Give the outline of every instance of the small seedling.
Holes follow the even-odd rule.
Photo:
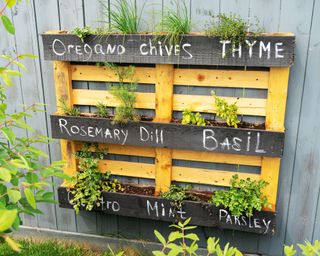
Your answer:
[[[164,37],[166,42],[167,40],[170,45],[179,44],[181,40],[181,36],[188,34],[191,30],[191,21],[187,7],[185,1],[175,1],[175,8],[173,9],[167,9],[159,25],[158,26],[158,30],[162,30],[160,31],[168,34]]]
[[[201,126],[205,126],[206,124],[205,119],[201,117],[201,114],[199,112],[195,113],[191,112],[191,110],[187,109],[183,111],[182,116],[182,124],[189,124]]]
[[[60,99],[60,101],[61,105],[59,106],[62,110],[65,115],[72,116],[80,116],[81,114],[80,109],[76,107],[68,107],[65,101],[66,100]]]
[[[82,28],[78,27],[74,28],[71,33],[79,37],[83,43],[85,37],[87,37],[87,36],[92,34],[95,32],[90,28],[92,27],[86,26]]]
[[[227,40],[232,42],[233,44],[237,45],[245,42],[247,36],[249,31],[251,35],[255,35],[258,33],[253,30],[254,25],[245,20],[239,16],[234,14],[227,15],[225,14],[220,14],[216,16],[212,16],[212,20],[211,23],[207,25],[206,35],[211,36],[215,36],[219,37],[223,40]],[[254,26],[258,26],[258,20],[256,25]]]
[[[104,13],[106,17],[106,20],[109,20],[109,12],[110,14],[110,20],[109,27],[111,31],[116,32],[121,32],[124,34],[138,33],[141,20],[141,14],[144,8],[142,8],[140,13],[137,12],[137,9],[133,0],[117,0],[111,4],[110,9],[108,3],[103,2],[104,9]]]
[[[236,128],[238,127],[238,123],[240,123],[240,120],[238,120],[238,116],[237,114],[238,108],[236,102],[232,104],[228,104],[227,101],[217,96],[216,95],[214,91],[211,92],[211,93],[215,100],[216,111],[216,115],[227,123],[228,126],[232,126]]]
[[[102,118],[107,118],[109,116],[108,111],[108,109],[107,104],[105,104],[101,102],[99,102],[96,107],[97,107],[97,115]]]
[[[218,207],[221,205],[229,209],[233,216],[238,216],[245,215],[249,217],[253,216],[253,210],[261,211],[263,207],[271,207],[267,200],[266,196],[262,194],[262,191],[268,184],[265,180],[253,181],[249,178],[239,180],[238,175],[234,175],[230,181],[230,185],[231,185],[229,190],[221,190],[213,192],[212,198],[208,201],[214,204]]]

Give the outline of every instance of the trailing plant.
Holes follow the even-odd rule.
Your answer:
[[[85,37],[87,37],[89,35],[93,34],[94,32],[91,27],[87,26],[86,26],[82,28],[78,27],[74,28],[71,32],[73,34],[79,37],[83,43]]]
[[[207,28],[205,32],[207,36],[215,36],[219,37],[223,40],[229,41],[235,45],[245,43],[246,38],[249,31],[251,30],[251,34],[255,35],[257,32],[254,31],[254,25],[258,27],[258,20],[256,24],[252,24],[242,18],[238,15],[234,14],[220,14],[215,16],[212,15],[212,19],[210,24],[207,24]]]
[[[60,99],[59,102],[60,102],[60,106],[59,106],[65,115],[72,116],[80,116],[81,114],[80,109],[77,107],[68,107],[65,100],[64,99]]]
[[[182,114],[182,124],[189,124],[201,126],[205,126],[206,124],[205,119],[201,117],[201,114],[199,112],[195,113],[191,112],[191,110],[187,109],[185,109]]]
[[[174,9],[169,9],[165,10],[164,15],[159,25],[158,26],[160,31],[168,34],[165,37],[166,41],[168,41],[170,45],[179,44],[181,40],[183,35],[190,33],[191,29],[191,21],[186,3],[184,2],[186,1],[178,1],[176,0],[175,3]]]
[[[306,240],[304,244],[298,244],[298,246],[300,249],[302,253],[302,255],[309,256],[319,256],[320,254],[320,242],[319,240],[315,240],[313,244],[307,241]],[[286,256],[291,256],[296,255],[297,251],[294,247],[293,245],[289,246],[285,245],[284,248],[284,252]]]
[[[211,93],[215,100],[216,111],[216,115],[227,123],[228,126],[232,126],[236,128],[238,127],[238,123],[241,123],[239,122],[237,113],[238,109],[236,102],[231,104],[228,104],[227,101],[217,96],[216,95],[214,91],[211,92]]]
[[[230,185],[231,185],[229,190],[223,190],[215,191],[212,196],[208,203],[214,203],[217,207],[221,205],[230,210],[232,216],[238,216],[245,215],[251,217],[253,214],[253,210],[261,211],[263,207],[271,207],[267,200],[267,197],[262,194],[262,191],[268,184],[265,180],[253,181],[252,182],[250,178],[238,180],[238,175],[233,175],[230,181]]]
[[[96,107],[97,107],[97,115],[102,118],[107,118],[109,115],[108,111],[108,107],[107,104],[105,104],[101,102],[99,102]]]
[[[139,115],[134,107],[136,100],[136,93],[137,85],[134,79],[135,68],[134,66],[120,67],[113,64],[107,64],[111,69],[115,71],[116,75],[118,76],[119,82],[118,84],[113,84],[111,92],[117,99],[120,103],[115,109],[115,114],[113,122],[117,123],[122,123],[124,124],[130,121],[136,121],[134,122],[141,120]],[[129,83],[125,83],[126,80]]]
[[[0,55],[1,63],[5,63],[4,65],[0,64],[0,240],[5,240],[14,250],[19,251],[20,247],[18,243],[11,239],[8,234],[18,229],[22,222],[21,213],[33,216],[43,213],[38,208],[38,203],[45,202],[50,203],[54,203],[54,193],[47,190],[51,185],[49,181],[53,177],[57,177],[68,178],[60,172],[64,162],[59,161],[48,164],[44,159],[49,157],[38,146],[47,147],[49,139],[39,134],[29,125],[24,120],[32,117],[33,113],[43,112],[43,105],[39,104],[33,104],[29,106],[23,106],[21,111],[10,113],[8,109],[9,103],[6,91],[9,87],[14,86],[13,77],[22,77],[22,73],[13,68],[15,66],[22,70],[26,70],[26,68],[20,61],[29,58],[37,58],[30,54],[17,54],[15,57]],[[13,8],[17,2],[6,0],[0,10],[0,19],[6,31],[11,34],[15,34],[15,28],[8,17],[5,14],[7,8]],[[26,133],[27,130],[28,137],[20,135]]]
[[[127,34],[138,33],[143,9],[143,6],[139,14],[137,11],[134,0],[117,0],[110,4],[110,9],[108,2],[102,1],[104,8],[104,15],[109,22],[109,13],[110,17],[109,27],[110,31],[117,32],[122,32],[123,34]]]
[[[156,230],[153,232],[163,247],[161,251],[153,251],[153,255],[158,256],[164,256],[191,255],[198,256],[197,251],[199,247],[198,243],[200,239],[197,234],[193,233],[189,233],[189,230],[192,230],[196,228],[196,226],[187,226],[192,218],[188,218],[185,222],[180,222],[176,225],[169,225],[177,229],[177,231],[174,231],[169,234],[166,240],[161,234],[161,233]],[[229,243],[226,244],[224,248],[221,248],[219,244],[219,240],[213,237],[209,237],[207,241],[207,256],[213,255],[222,256],[241,256],[243,255],[236,247],[231,247]]]
[[[97,144],[85,143],[80,151],[76,153],[76,157],[78,160],[78,171],[73,181],[73,190],[70,191],[73,196],[71,202],[77,214],[81,206],[84,206],[87,211],[91,211],[95,205],[98,207],[101,205],[102,195],[102,191],[113,192],[122,191],[123,189],[120,183],[117,179],[111,179],[111,176],[109,172],[103,173],[99,170],[99,160],[105,158],[106,150],[100,151]],[[89,150],[93,148],[95,152]]]
[[[185,200],[199,201],[199,198],[195,196],[190,193],[190,189],[192,189],[192,186],[190,185],[184,187],[177,185],[171,185],[169,191],[161,193],[160,196],[161,197],[165,199],[170,200],[171,206],[172,206],[174,211],[180,210],[182,207],[184,199]]]

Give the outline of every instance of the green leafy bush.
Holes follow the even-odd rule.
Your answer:
[[[320,254],[320,241],[318,240],[316,240],[313,244],[307,241],[303,244],[298,244],[298,246],[300,249],[302,253],[302,255],[309,256],[319,256]],[[284,252],[286,256],[291,256],[296,255],[297,252],[293,245],[289,246],[284,245]]]
[[[176,44],[180,44],[181,36],[187,34],[191,31],[191,21],[187,7],[185,1],[175,1],[175,5],[174,9],[169,9],[165,10],[164,15],[159,25],[158,26],[160,31],[168,34],[165,37],[167,42],[168,41],[170,45]]]
[[[205,119],[201,117],[201,114],[199,112],[195,113],[191,112],[191,110],[187,109],[183,111],[182,116],[182,124],[189,124],[201,126],[205,126],[206,124]]]
[[[256,181],[251,181],[250,178],[238,180],[238,175],[234,175],[230,181],[231,186],[229,190],[220,190],[213,193],[212,197],[208,202],[215,204],[217,207],[221,205],[229,209],[232,215],[235,216],[245,215],[249,217],[253,215],[253,210],[261,211],[263,207],[271,207],[267,200],[267,197],[262,194],[262,190],[269,184],[267,182],[262,180]]]
[[[184,223],[180,222],[176,225],[175,224],[170,226],[176,228],[177,230],[170,233],[166,240],[161,234],[161,233],[156,230],[154,231],[155,235],[163,247],[161,251],[153,251],[153,256],[163,256],[192,255],[197,256],[198,243],[199,239],[198,235],[194,233],[187,233],[191,230],[196,228],[196,226],[188,226],[191,219],[189,217]],[[212,237],[207,239],[207,248],[208,252],[207,256],[211,255],[224,256],[240,256],[244,255],[237,249],[231,246],[228,242],[222,250],[219,244],[219,240]]]
[[[98,103],[96,107],[97,107],[97,115],[102,118],[107,118],[109,115],[108,111],[108,107],[107,104],[105,104],[101,102],[99,103]]]
[[[81,114],[80,109],[77,107],[68,107],[65,100],[64,99],[60,99],[59,102],[60,102],[60,106],[59,106],[65,115],[72,116],[80,116]]]
[[[78,27],[74,28],[71,32],[73,34],[79,37],[83,43],[85,37],[87,37],[87,36],[92,34],[95,32],[88,26],[86,26],[82,28]]]
[[[79,171],[74,179],[73,184],[74,189],[70,191],[74,199],[70,199],[77,214],[81,206],[81,205],[85,205],[85,209],[90,212],[96,204],[99,208],[102,197],[102,191],[111,192],[115,192],[123,190],[120,182],[116,179],[111,179],[109,172],[101,173],[99,167],[99,160],[104,158],[106,151],[99,151],[97,144],[90,144],[86,143],[79,152],[76,153],[76,157],[79,162],[78,167]],[[90,147],[94,147],[94,152],[90,151]]]
[[[240,123],[240,120],[239,122],[237,112],[238,110],[238,106],[237,108],[236,102],[232,104],[228,104],[224,99],[217,97],[214,91],[211,92],[211,93],[215,100],[216,111],[216,115],[227,123],[228,126],[232,126],[236,128],[238,127],[238,123]]]

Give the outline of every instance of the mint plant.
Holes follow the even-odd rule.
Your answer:
[[[182,114],[182,124],[189,124],[201,126],[205,126],[206,124],[205,120],[201,115],[199,112],[195,113],[194,113],[190,110],[189,109],[185,109]]]

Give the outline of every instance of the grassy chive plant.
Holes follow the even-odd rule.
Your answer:
[[[170,45],[177,44],[179,44],[182,35],[187,34],[191,31],[191,21],[188,10],[185,1],[175,1],[175,9],[167,9],[159,25],[159,31],[167,33],[166,37],[165,37],[167,42],[168,41]]]

